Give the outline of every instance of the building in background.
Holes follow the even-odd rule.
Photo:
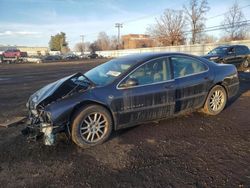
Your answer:
[[[20,51],[27,52],[29,56],[30,55],[45,55],[49,53],[49,51],[48,47],[28,47],[24,46],[20,47],[17,46],[17,47]]]
[[[122,44],[124,49],[131,49],[140,48],[153,47],[154,45],[154,41],[155,40],[151,39],[149,35],[141,34],[130,34],[126,35],[123,35],[122,38]]]
[[[18,49],[23,52],[27,52],[27,53],[29,56],[34,55],[45,55],[49,53],[49,51],[48,47],[35,47],[19,46],[10,46],[0,45],[0,53],[5,51],[9,49]]]

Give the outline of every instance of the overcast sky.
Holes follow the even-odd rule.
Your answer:
[[[66,33],[70,48],[80,41],[80,35],[85,35],[85,41],[94,41],[100,31],[104,31],[109,35],[117,35],[117,30],[114,26],[116,22],[123,23],[122,34],[137,33],[145,33],[148,26],[154,23],[156,17],[158,17],[163,13],[164,9],[182,9],[183,5],[188,3],[188,0],[102,0],[0,0],[0,44],[9,45],[42,46],[48,46],[50,36],[62,31]],[[228,11],[228,8],[233,4],[235,0],[208,0],[210,10],[206,16],[211,19],[206,20],[206,27],[220,25],[224,16],[216,16]],[[250,21],[250,7],[242,9],[246,19]],[[239,6],[242,7],[250,5],[250,0],[238,0]],[[208,33],[218,36],[222,33],[217,31]],[[215,16],[215,18],[210,18]]]

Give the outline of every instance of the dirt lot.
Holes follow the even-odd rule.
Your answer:
[[[226,109],[219,115],[214,117],[207,116],[196,112],[183,116],[162,121],[158,124],[151,123],[113,133],[112,138],[102,145],[85,150],[80,149],[64,138],[60,138],[56,146],[49,147],[43,146],[41,142],[28,143],[20,133],[22,125],[6,128],[0,128],[0,187],[105,187],[250,187],[250,73],[240,73],[241,82],[239,95],[237,99],[230,103]],[[104,60],[89,62],[59,63],[26,65],[0,65],[0,123],[11,117],[26,114],[25,103],[31,94],[45,84],[78,71],[84,72]]]

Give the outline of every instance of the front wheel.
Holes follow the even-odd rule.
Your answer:
[[[220,113],[224,108],[227,102],[227,95],[225,89],[221,86],[219,85],[215,85],[211,90],[208,95],[205,103],[203,108],[203,112],[210,115],[216,115]]]
[[[91,106],[86,106],[81,108],[76,115],[73,121],[71,129],[72,139],[74,143],[83,148],[86,148],[100,144],[107,140],[111,133],[112,129],[112,121],[111,116],[108,110],[105,108],[101,106],[97,105],[89,105]]]

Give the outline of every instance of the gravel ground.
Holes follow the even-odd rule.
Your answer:
[[[231,101],[225,110],[217,116],[207,116],[197,112],[191,113],[162,121],[158,124],[154,123],[145,124],[113,133],[110,139],[103,144],[86,150],[80,149],[62,135],[58,139],[56,146],[48,147],[39,142],[28,143],[20,133],[23,125],[6,128],[0,128],[0,181],[1,187],[129,187],[250,187],[250,83],[250,73],[240,72],[240,78],[241,82],[239,95],[235,100]],[[46,84],[67,75],[77,72],[83,72],[107,60],[89,60],[84,62],[64,63],[36,64],[0,65],[0,123],[13,117],[26,114],[25,104],[30,94]]]

